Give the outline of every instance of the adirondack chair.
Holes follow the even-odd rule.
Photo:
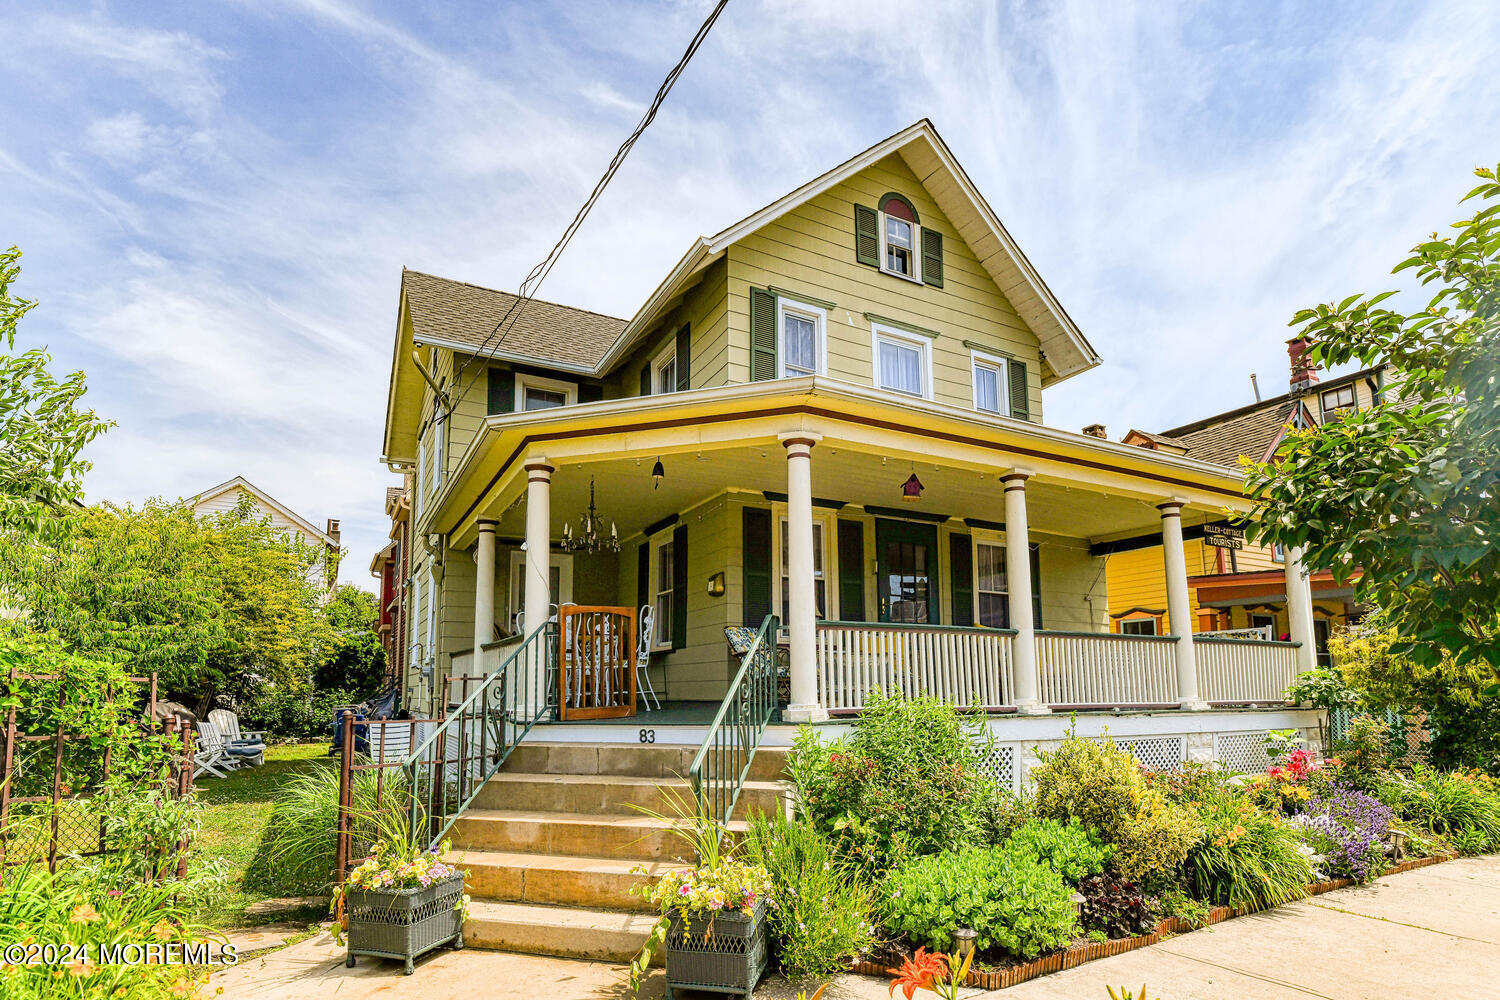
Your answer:
[[[237,714],[226,709],[215,709],[208,713],[209,720],[219,726],[223,733],[230,742],[265,743],[265,731],[253,731],[247,730],[242,732]]]
[[[226,777],[228,772],[244,765],[244,758],[230,754],[228,741],[221,728],[212,722],[204,721],[196,724],[198,736],[194,747],[194,780],[205,775]]]

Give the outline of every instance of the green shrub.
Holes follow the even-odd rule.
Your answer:
[[[1196,898],[1221,905],[1240,907],[1258,904],[1277,905],[1303,896],[1314,875],[1311,857],[1296,829],[1286,823],[1280,815],[1259,810],[1248,798],[1226,787],[1198,802],[1194,808],[1205,833],[1189,853],[1186,864],[1189,883]]]
[[[1050,819],[1033,819],[1018,827],[1005,842],[1005,846],[1014,851],[1024,851],[1055,870],[1069,883],[1076,885],[1081,879],[1102,872],[1113,854],[1113,848],[1102,841],[1098,834],[1074,821],[1066,822]]]
[[[1151,883],[1172,877],[1201,833],[1191,811],[1170,801],[1160,790],[1149,786],[1133,756],[1110,741],[1097,742],[1070,736],[1057,750],[1038,752],[1043,764],[1032,771],[1036,814],[1059,820],[1075,820],[1098,831],[1103,840],[1114,847],[1113,868],[1124,880]]]
[[[849,867],[834,857],[832,846],[806,821],[790,820],[778,812],[773,819],[758,814],[752,821],[746,844],[750,862],[763,866],[771,875],[775,905],[766,915],[775,951],[784,972],[791,978],[826,976],[846,970],[850,961],[867,950],[873,942],[872,900],[869,891]]]
[[[1486,853],[1500,848],[1500,783],[1480,772],[1470,771],[1442,772],[1418,765],[1408,777],[1396,777],[1382,787],[1402,815],[1447,838],[1463,853]]]
[[[1040,861],[1027,849],[973,848],[913,860],[891,872],[882,886],[881,917],[886,928],[930,949],[948,951],[952,946],[952,932],[959,927],[971,927],[977,932],[976,947],[982,951],[994,949],[1029,958],[1064,945],[1079,932],[1071,887],[1056,870]]]
[[[1333,742],[1333,753],[1341,763],[1340,780],[1363,791],[1373,789],[1383,772],[1390,769],[1392,738],[1389,722],[1367,715],[1360,715],[1352,719],[1343,737]]]
[[[240,713],[243,728],[265,731],[270,739],[284,741],[332,738],[333,712],[337,707],[356,703],[361,696],[354,690],[324,690],[320,691],[288,690],[273,687],[265,690],[245,704]]]
[[[836,853],[871,874],[881,874],[905,859],[993,840],[990,825],[998,807],[995,781],[979,771],[978,734],[951,705],[931,698],[905,699],[875,692],[850,738],[822,744],[814,730],[803,730],[788,763],[803,814],[834,844]]]

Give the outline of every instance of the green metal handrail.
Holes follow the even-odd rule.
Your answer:
[[[428,848],[438,845],[488,781],[533,728],[550,713],[546,686],[557,655],[557,623],[547,621],[524,639],[409,756],[402,765],[409,802],[409,832],[412,846]]]
[[[690,767],[689,780],[701,815],[719,823],[727,823],[731,816],[765,729],[776,707],[776,616],[767,615],[747,652]]]

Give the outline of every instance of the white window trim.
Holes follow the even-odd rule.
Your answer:
[[[576,404],[578,387],[575,383],[522,373],[516,373],[515,384],[514,411],[524,412],[525,390],[531,388],[555,392],[561,392],[565,395],[566,405]]]
[[[433,453],[434,467],[431,479],[431,487],[434,495],[440,492],[445,478],[446,456],[446,419],[439,419],[434,422],[434,444]]]
[[[654,394],[677,392],[677,381],[675,364],[677,360],[676,342],[674,337],[665,348],[651,359],[651,382]],[[661,378],[662,369],[669,363],[674,363],[674,373],[673,384],[669,386],[663,386]]]
[[[507,627],[514,631],[518,616],[524,610],[519,601],[522,588],[520,582],[525,569],[526,551],[518,548],[510,551],[509,572],[506,600],[509,612]],[[548,603],[564,604],[573,602],[573,555],[555,552],[550,555],[549,566],[559,568],[559,594]]]
[[[788,313],[807,319],[813,320],[815,328],[815,353],[816,375],[824,375],[827,371],[827,338],[826,334],[827,318],[826,309],[791,299],[778,296],[776,321],[777,339],[777,377],[799,377],[802,373],[788,376],[784,362],[786,356],[785,343],[785,318]]]
[[[1005,550],[1007,543],[1004,533],[986,529],[972,529],[971,535],[973,547],[971,561],[973,605],[974,623],[976,627],[991,627],[981,625],[979,619],[980,573],[980,562],[977,551],[981,545],[993,547]],[[1004,564],[1006,575],[1006,590],[999,592],[1005,595],[1008,609],[1011,597],[1008,562]]]
[[[660,551],[663,547],[674,544],[675,531],[665,528],[650,540],[649,591],[650,601],[655,619],[655,631],[651,648],[655,651],[670,651],[673,647],[672,621],[663,619],[659,612],[659,600],[662,593],[666,592],[662,586],[660,567]],[[673,559],[677,556],[674,550]]]
[[[902,396],[927,399],[933,399],[932,351],[929,338],[878,323],[872,323],[872,382],[875,388],[882,391],[895,392]],[[879,344],[882,338],[898,341],[907,346],[914,346],[919,349],[921,361],[922,392],[916,397],[902,390],[886,388],[880,381]]]
[[[1144,635],[1156,636],[1160,635],[1161,621],[1157,616],[1151,615],[1136,616],[1119,619],[1119,630],[1118,634],[1139,636]],[[1150,623],[1151,631],[1146,633],[1134,632],[1127,632],[1124,627],[1128,623]]]
[[[921,226],[915,222],[911,222],[912,230],[912,246],[911,250],[912,274],[905,274],[889,269],[887,265],[887,213],[882,210],[878,212],[879,254],[879,268],[884,273],[919,284],[923,284],[921,272]]]
[[[1009,417],[1011,410],[1009,396],[1009,358],[971,349],[971,385],[974,407],[977,411]],[[977,374],[980,366],[997,369],[997,399],[998,409],[993,411],[983,409],[978,406]]]
[[[1325,414],[1358,409],[1358,391],[1353,385],[1346,385],[1323,390],[1319,395],[1320,409]],[[1336,396],[1347,391],[1350,397],[1350,402],[1346,404],[1340,404],[1336,402],[1331,407],[1328,402],[1329,395]]]
[[[838,598],[838,569],[834,551],[837,515],[814,508],[813,521],[821,526],[823,577],[825,585],[825,610],[832,612]],[[783,601],[783,594],[781,568],[782,562],[782,526],[788,522],[788,508],[784,503],[773,504],[772,575],[772,609],[779,617]],[[785,621],[780,624],[785,629]]]

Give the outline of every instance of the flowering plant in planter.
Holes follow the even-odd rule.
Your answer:
[[[350,872],[338,891],[339,899],[350,889],[383,889],[396,890],[425,888],[458,876],[468,874],[442,858],[452,845],[447,841],[422,852],[387,840],[376,844],[372,856]]]
[[[426,851],[410,846],[405,840],[388,838],[376,843],[373,856],[352,870],[335,893],[334,907],[344,915],[348,931],[347,965],[353,966],[358,954],[404,960],[406,974],[412,974],[415,957],[448,942],[462,948],[462,926],[470,899],[462,890],[467,873],[442,858],[450,846],[446,841]]]

